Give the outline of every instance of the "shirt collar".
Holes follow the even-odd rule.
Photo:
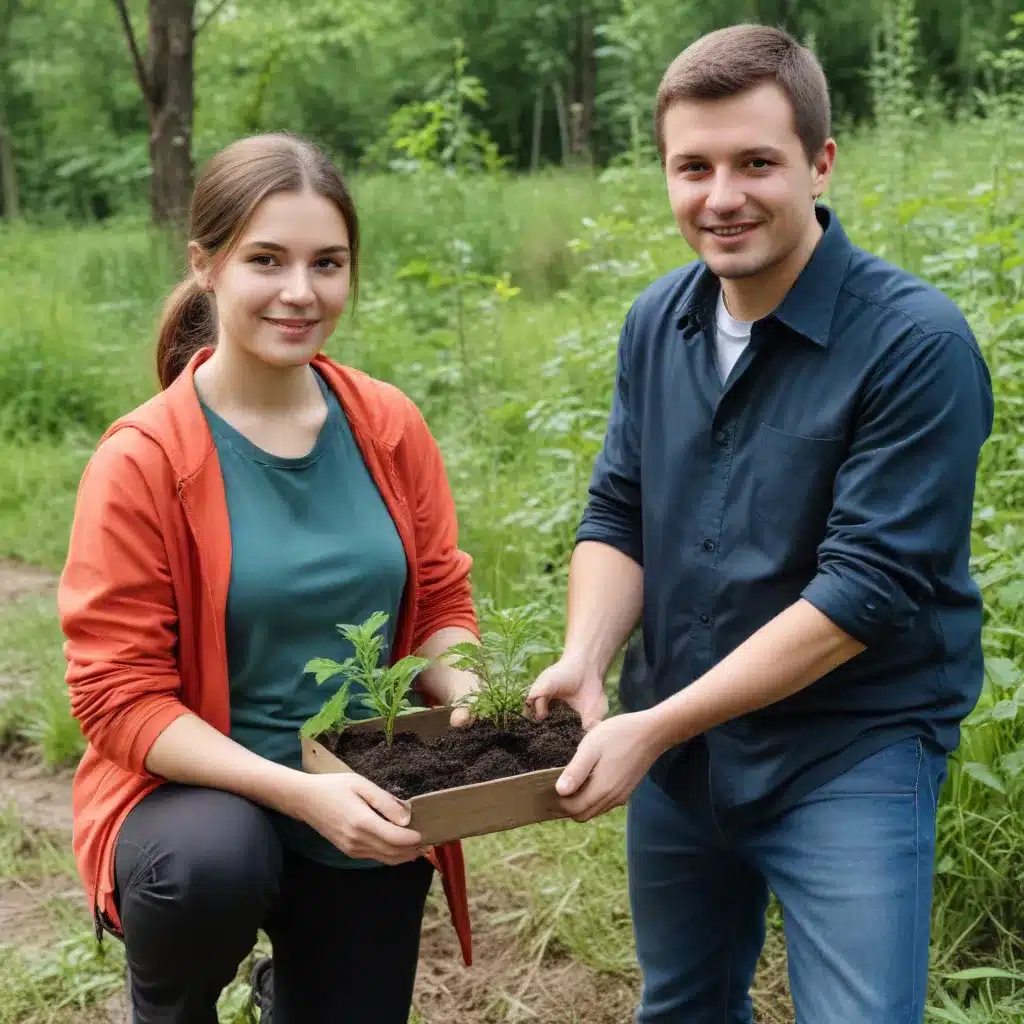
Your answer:
[[[827,346],[836,303],[847,272],[852,254],[852,246],[834,211],[820,204],[815,207],[816,216],[823,229],[823,234],[806,265],[773,314],[774,318],[821,347]],[[703,262],[696,281],[683,297],[678,308],[678,327],[686,334],[698,325],[709,327],[713,299],[719,287],[718,279]]]

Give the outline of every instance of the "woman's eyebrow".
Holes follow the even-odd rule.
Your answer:
[[[247,244],[246,248],[256,248],[269,250],[277,252],[285,252],[287,248],[279,244],[268,241],[254,241]],[[339,245],[328,246],[317,250],[317,255],[324,255],[346,253],[350,251],[348,245],[338,244]]]

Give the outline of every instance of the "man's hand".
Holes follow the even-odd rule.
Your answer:
[[[564,769],[556,784],[556,790],[562,798],[562,804],[574,820],[583,822],[624,804],[654,762],[667,748],[656,727],[656,721],[648,711],[618,715],[599,723],[584,737],[570,763]]]
[[[540,674],[526,696],[527,706],[537,720],[542,720],[548,715],[550,700],[562,699],[580,714],[584,729],[588,730],[596,726],[607,713],[608,705],[601,678],[580,661],[564,657],[550,666]]]

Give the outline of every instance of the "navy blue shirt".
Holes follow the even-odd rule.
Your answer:
[[[777,310],[754,324],[750,342],[723,385],[716,367],[713,330],[719,280],[699,260],[649,285],[627,313],[620,340],[613,404],[577,539],[613,545],[645,568],[640,670],[624,672],[620,685],[627,710],[652,707],[698,678],[772,618],[802,597],[863,644],[867,650],[789,698],[721,725],[659,759],[651,775],[667,789],[707,784],[721,822],[737,824],[778,812],[884,745],[914,735],[949,751],[958,744],[960,722],[978,699],[983,674],[981,596],[969,573],[970,533],[979,451],[992,428],[993,400],[988,369],[966,320],[950,299],[910,274],[852,245],[833,212],[820,205],[816,213],[825,231],[811,258]]]

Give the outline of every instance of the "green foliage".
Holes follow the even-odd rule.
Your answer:
[[[59,768],[73,765],[84,751],[85,743],[79,723],[71,717],[67,687],[64,678],[65,666],[54,600],[49,596],[39,598],[27,597],[8,606],[0,620],[0,745],[30,751],[48,767]]]
[[[519,168],[562,163],[568,143],[570,111],[580,104],[585,146],[600,166],[623,157],[633,164],[651,158],[650,115],[657,81],[672,57],[704,31],[751,18],[785,27],[813,43],[830,76],[835,115],[847,124],[873,117],[878,91],[865,86],[864,71],[882,44],[877,32],[880,20],[897,29],[888,36],[897,53],[913,17],[917,42],[916,86],[934,82],[932,105],[974,107],[979,86],[989,94],[1005,73],[989,60],[999,56],[1016,6],[1000,0],[921,0],[835,6],[778,0],[711,0],[702,4],[666,0],[508,1],[495,7],[468,0],[429,6],[409,0],[282,0],[271,5],[201,1],[196,9],[194,158],[201,166],[215,150],[241,134],[285,127],[313,136],[351,169],[368,159],[375,168],[399,161],[447,160],[457,151],[482,168],[505,164]],[[14,13],[7,66],[1,68],[24,213],[35,221],[91,220],[144,210],[149,177],[146,114],[118,18],[110,0],[69,0],[58,5],[20,1]],[[452,44],[461,39],[477,70],[452,94]],[[450,111],[459,104],[473,115],[463,134],[452,134]],[[145,3],[129,4],[142,46],[146,41]]]
[[[635,169],[658,160],[652,128],[654,102],[659,82],[666,68],[689,41],[697,14],[694,3],[677,0],[622,0],[595,29],[600,43],[595,52],[605,71],[601,79],[604,87],[597,99],[598,110],[607,118],[617,144],[618,162],[628,161]]]
[[[415,711],[409,698],[415,676],[430,666],[430,660],[408,655],[389,667],[380,665],[385,638],[380,631],[390,618],[386,613],[376,612],[361,624],[341,624],[336,628],[353,644],[354,654],[341,663],[325,658],[311,659],[303,671],[314,674],[318,685],[340,673],[346,676],[343,685],[324,705],[320,712],[305,722],[300,730],[300,735],[311,738],[331,729],[339,730],[351,723],[347,716],[351,686],[358,685],[365,691],[360,696],[361,704],[381,718],[388,746],[392,743],[395,720],[399,715]]]
[[[456,39],[453,66],[448,73],[438,76],[428,84],[425,99],[404,104],[390,118],[387,132],[367,153],[365,163],[371,168],[412,171],[416,170],[475,171],[494,173],[501,170],[506,162],[488,133],[474,125],[470,108],[486,110],[488,95],[479,78],[467,72],[469,62],[462,39]]]
[[[539,655],[555,653],[551,647],[539,641],[540,631],[537,609],[524,607],[496,609],[492,617],[492,627],[482,632],[480,644],[465,642],[451,646],[443,656],[454,668],[474,673],[481,683],[478,689],[456,702],[469,708],[475,717],[491,721],[500,728],[507,728],[516,717],[522,714],[526,695],[536,676],[531,670],[533,659]]]

